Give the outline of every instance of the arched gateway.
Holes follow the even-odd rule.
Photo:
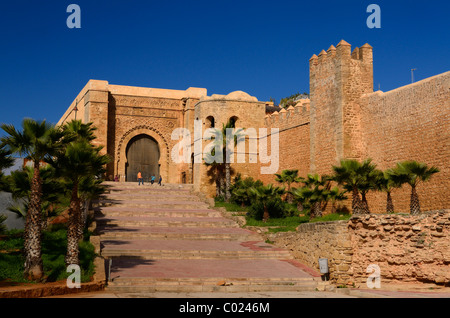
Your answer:
[[[148,180],[153,175],[159,178],[160,170],[159,160],[160,158],[160,150],[157,141],[151,137],[145,134],[141,134],[134,137],[129,141],[126,150],[126,156],[127,160],[126,167],[126,181],[137,181],[137,173],[141,171],[144,180]]]

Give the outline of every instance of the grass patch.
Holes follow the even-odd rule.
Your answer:
[[[269,227],[269,232],[273,233],[280,232],[295,231],[298,226],[303,223],[325,222],[332,221],[347,220],[351,218],[351,214],[344,214],[334,213],[332,214],[328,214],[318,218],[314,218],[310,220],[308,215],[302,216],[290,216],[282,218],[271,218],[266,222],[261,221],[247,215],[246,218],[246,226],[265,227]],[[215,207],[224,207],[226,211],[233,212],[249,212],[249,207],[245,206],[243,207],[240,205],[232,202],[216,201],[215,203]]]
[[[310,223],[317,222],[339,221],[342,220],[349,220],[351,216],[350,214],[340,214],[334,213],[332,214],[328,214],[321,217],[315,218],[309,221]]]
[[[265,222],[248,217],[247,218],[246,226],[267,227],[274,227],[269,229],[269,232],[278,232],[293,231],[297,228],[299,224],[309,222],[309,216],[301,216],[303,217],[295,216],[290,217],[280,218],[271,218],[266,222]]]
[[[65,227],[58,226],[42,233],[42,257],[44,273],[47,282],[57,281],[66,279],[71,273],[66,273],[66,266],[64,260],[67,249],[67,232]],[[22,235],[18,236],[17,233],[14,235],[8,235],[6,239],[0,241],[0,250],[4,250],[0,255],[0,281],[6,281],[22,283],[27,282],[23,277],[24,266],[23,245],[23,240]],[[94,266],[93,261],[95,256],[94,247],[89,241],[90,233],[85,233],[83,241],[79,245],[80,254],[81,282],[89,282],[94,273]]]
[[[352,215],[333,214],[329,214],[318,218],[309,219],[309,216],[296,216],[281,218],[271,218],[266,222],[260,221],[250,217],[245,218],[247,219],[246,226],[266,227],[270,227],[269,232],[273,233],[280,232],[295,231],[298,226],[303,223],[326,222],[331,221],[348,220]]]

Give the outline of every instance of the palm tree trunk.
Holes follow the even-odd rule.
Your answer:
[[[297,208],[300,213],[303,212],[304,208],[303,203],[300,201],[298,201],[297,206]]]
[[[291,187],[289,183],[288,183],[287,187],[286,198],[288,203],[292,203],[293,201],[293,196],[291,192],[290,193]]]
[[[361,201],[362,209],[363,209],[363,213],[368,214],[370,214],[370,211],[366,197],[366,193],[364,192],[362,192],[361,197],[362,197]]]
[[[220,197],[221,195],[221,190],[220,177],[221,176],[217,175],[215,180],[216,190],[216,197]]]
[[[315,202],[313,203],[312,204],[310,214],[310,219],[317,218],[315,217],[320,217],[322,216],[322,212],[320,204],[320,202]]]
[[[353,187],[352,200],[352,213],[355,214],[362,214],[363,212],[361,201],[358,189],[355,187]]]
[[[393,201],[391,195],[391,193],[389,192],[387,192],[387,197],[386,212],[389,213],[394,213],[394,208]]]
[[[268,205],[264,204],[263,222],[267,222],[270,217],[267,206]]]
[[[81,199],[77,197],[77,204],[79,221],[78,222],[78,226],[77,230],[78,240],[80,240],[83,238],[84,226],[84,204],[82,207],[81,200]]]
[[[31,186],[31,190],[29,208],[27,215],[25,229],[25,241],[24,243],[25,255],[24,274],[26,279],[31,280],[40,280],[43,275],[43,267],[41,253],[41,196],[42,188],[39,169],[39,161],[34,161],[34,173]]]
[[[224,198],[225,200],[225,189],[226,185],[225,184],[225,177],[223,171],[220,171],[219,174],[220,191],[220,196]]]
[[[227,202],[229,201],[231,196],[230,192],[231,180],[231,164],[227,162],[225,164],[225,199]]]
[[[67,252],[65,260],[66,265],[79,264],[79,250],[78,246],[79,236],[78,232],[80,219],[79,212],[78,191],[78,187],[76,183],[75,183],[72,190],[72,194],[69,211],[69,221],[67,233]]]
[[[316,202],[318,203],[315,203],[314,208],[315,209],[314,213],[316,218],[319,217],[323,216],[322,215],[322,211],[320,202]]]
[[[410,205],[410,214],[415,215],[420,214],[421,212],[418,194],[417,195],[416,187],[414,186],[412,186],[411,196]]]

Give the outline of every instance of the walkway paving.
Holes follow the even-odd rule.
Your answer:
[[[208,297],[213,297],[211,293],[230,293],[279,292],[299,292],[314,291],[320,278],[318,273],[293,259],[289,252],[265,243],[259,234],[239,227],[235,222],[222,216],[220,212],[211,209],[195,195],[191,191],[190,185],[166,185],[162,187],[148,184],[143,186],[129,183],[108,183],[111,191],[101,200],[96,216],[101,242],[101,256],[112,260],[110,280],[105,292],[117,295],[128,293],[135,295],[153,295],[166,292],[179,293],[207,293]]]
[[[166,185],[162,187],[148,184],[143,186],[127,183],[107,183],[111,188],[110,192],[100,203],[100,207],[96,213],[101,242],[101,253],[104,258],[113,260],[109,284],[105,291],[58,296],[64,298],[265,298],[450,298],[450,292],[445,291],[401,290],[384,289],[380,290],[358,289],[335,289],[331,291],[317,291],[320,276],[317,272],[293,259],[289,252],[265,243],[259,234],[239,227],[235,222],[222,216],[220,212],[212,209],[193,194],[189,185]]]

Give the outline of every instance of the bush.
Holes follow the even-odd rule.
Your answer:
[[[255,181],[252,177],[248,177],[242,180],[240,173],[235,177],[234,182],[231,186],[230,190],[231,194],[230,201],[243,206],[250,206],[252,203],[252,198],[248,190],[253,187],[258,187],[263,185],[262,181],[258,180]]]
[[[43,267],[47,282],[57,281],[66,279],[71,273],[66,273],[65,257],[67,246],[67,232],[65,226],[54,226],[42,234],[42,255]],[[24,243],[22,231],[20,236],[18,232],[8,233],[8,237],[4,240],[0,241],[0,249],[5,252],[0,254],[0,281],[9,281],[22,283],[27,281],[23,278],[24,264],[23,247]],[[93,261],[95,256],[94,247],[89,241],[89,233],[86,232],[83,241],[79,243],[81,276],[81,282],[89,282],[94,273],[94,266]]]
[[[283,218],[287,216],[286,212],[288,203],[287,205],[284,201],[283,202],[279,196],[269,201],[267,205],[268,210],[270,218]],[[264,212],[264,206],[262,202],[258,201],[254,201],[249,208],[248,216],[257,220],[262,220]]]

